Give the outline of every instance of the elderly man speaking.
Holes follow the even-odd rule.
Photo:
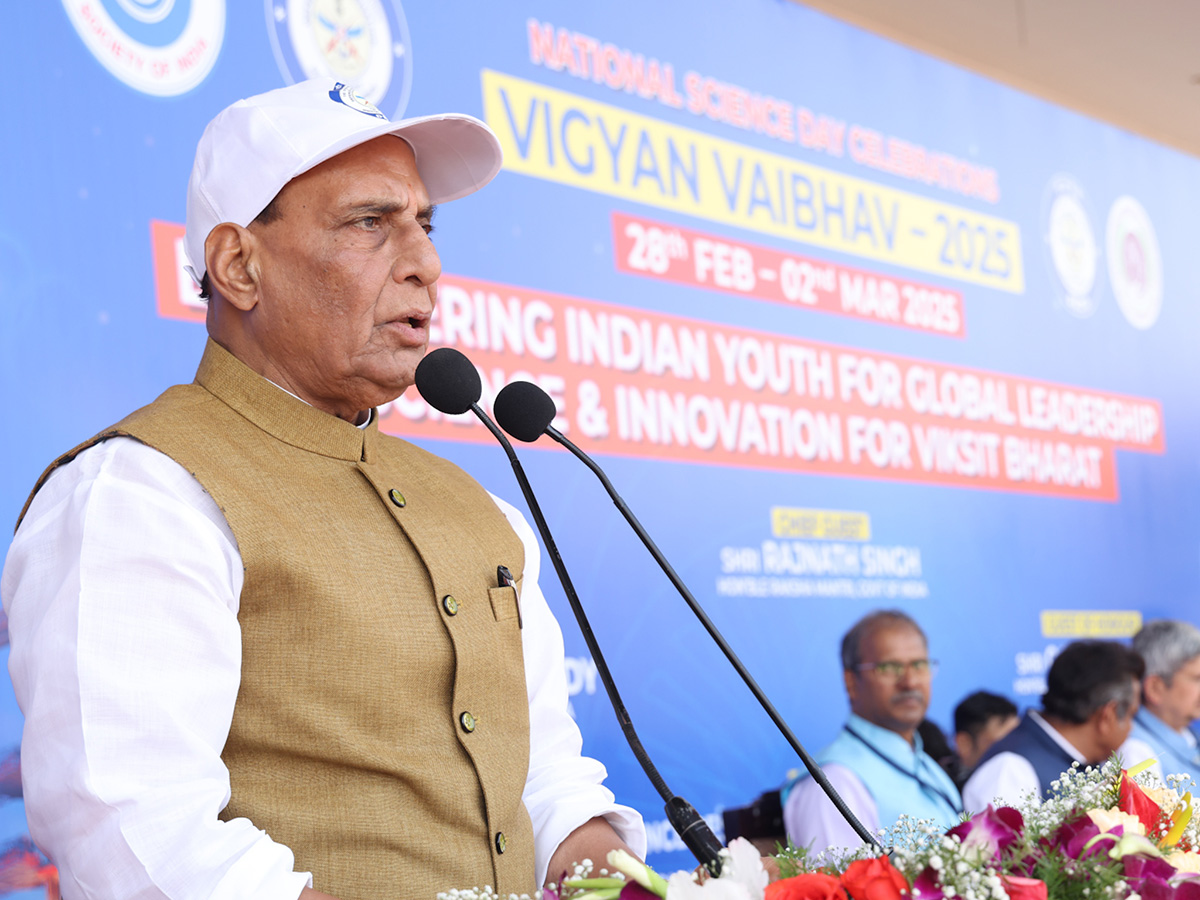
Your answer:
[[[34,490],[6,562],[2,592],[10,623],[12,679],[26,720],[22,757],[29,830],[60,869],[63,894],[75,898],[321,898],[433,897],[439,890],[490,884],[501,894],[528,892],[572,863],[619,847],[646,848],[639,815],[614,803],[600,764],[580,756],[581,735],[568,715],[561,634],[539,590],[537,545],[522,518],[451,464],[379,431],[375,409],[409,388],[428,340],[441,264],[429,236],[434,207],[485,186],[502,165],[498,142],[482,122],[451,114],[392,122],[345,85],[313,80],[241,101],[218,114],[201,137],[188,191],[186,252],[208,300],[208,343],[193,384],[180,386],[53,462]]]

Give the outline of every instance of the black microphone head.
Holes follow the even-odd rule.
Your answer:
[[[482,388],[479,373],[467,357],[457,350],[449,347],[441,347],[427,354],[418,365],[415,374],[415,384],[420,395],[431,407],[445,414],[455,415],[467,412],[481,398]]]
[[[556,407],[552,398],[538,386],[529,382],[517,381],[505,386],[496,396],[493,407],[496,422],[512,437],[525,442],[534,442],[547,430],[556,415]]]

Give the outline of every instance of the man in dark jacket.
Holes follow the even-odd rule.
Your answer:
[[[1041,711],[1028,710],[1017,728],[990,748],[962,791],[965,809],[978,812],[989,803],[1016,803],[1029,793],[1051,796],[1054,782],[1074,763],[1096,766],[1118,750],[1129,734],[1139,702],[1144,663],[1136,651],[1115,642],[1081,641],[1070,644],[1056,657],[1049,671]]]

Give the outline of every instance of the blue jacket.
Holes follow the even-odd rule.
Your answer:
[[[832,763],[840,765],[851,771],[860,779],[875,801],[880,828],[891,828],[902,813],[914,818],[934,820],[940,828],[949,828],[959,822],[962,808],[960,795],[952,780],[938,764],[924,752],[920,736],[914,735],[915,747],[896,733],[873,724],[853,714],[834,741],[816,756],[822,766]],[[805,774],[786,785],[784,796],[804,777],[809,777]]]
[[[1001,753],[1011,752],[1023,757],[1032,765],[1037,775],[1044,799],[1052,796],[1051,783],[1059,778],[1076,761],[1074,757],[1056,743],[1026,711],[1017,727],[1005,737],[991,746],[980,759],[979,766]]]
[[[1138,739],[1149,745],[1160,765],[1164,777],[1173,774],[1184,773],[1193,778],[1200,777],[1200,751],[1195,744],[1188,741],[1186,736],[1177,732],[1157,717],[1145,709],[1141,709],[1136,713],[1130,737]]]

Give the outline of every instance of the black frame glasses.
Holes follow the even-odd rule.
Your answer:
[[[939,665],[937,660],[926,658],[906,661],[887,660],[875,663],[863,663],[856,666],[855,671],[862,673],[871,672],[885,680],[898,681],[906,672],[911,671],[914,676],[931,678],[937,673]]]

